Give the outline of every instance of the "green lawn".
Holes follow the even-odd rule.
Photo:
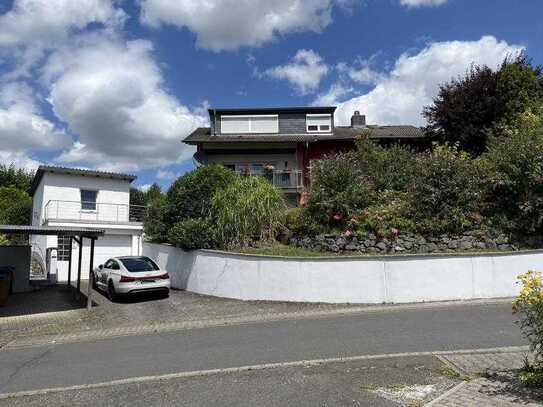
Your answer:
[[[334,253],[328,252],[317,252],[302,248],[285,245],[278,243],[268,247],[256,248],[246,248],[238,250],[240,253],[249,254],[276,256],[299,257],[312,257],[335,256],[340,256]]]

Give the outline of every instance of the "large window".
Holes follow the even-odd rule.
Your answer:
[[[256,115],[252,116],[248,115],[223,115],[221,118],[221,133],[226,134],[255,133],[256,134],[277,133],[279,132],[278,115]]]
[[[324,132],[328,133],[331,132],[332,126],[332,121],[331,114],[306,114],[306,128],[307,132]]]
[[[71,238],[67,236],[58,236],[57,251],[57,260],[60,261],[67,261],[69,260],[70,252],[70,240]]]
[[[90,210],[95,211],[96,209],[97,191],[89,190],[82,190],[80,191],[81,195],[81,209],[86,210]]]

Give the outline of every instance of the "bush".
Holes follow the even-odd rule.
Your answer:
[[[504,135],[490,139],[489,150],[482,157],[495,175],[491,184],[492,196],[489,215],[495,218],[502,218],[510,230],[522,234],[539,234],[543,232],[543,121],[541,117],[530,112],[527,112],[520,116],[515,126],[503,130]]]
[[[185,174],[177,179],[172,185],[167,193],[168,205],[166,217],[166,224],[170,227],[179,222],[187,219],[196,218],[204,218],[208,217],[212,199],[215,193],[233,183],[237,176],[230,170],[220,165],[205,165]]]
[[[169,234],[169,242],[185,250],[204,249],[210,249],[216,247],[215,230],[214,226],[209,219],[189,219],[176,223],[171,230]]]
[[[534,352],[537,366],[542,367],[543,359],[543,284],[541,271],[540,273],[532,270],[523,275],[519,276],[519,280],[522,286],[519,294],[513,304],[513,312],[520,318],[517,322],[530,344],[530,348]]]
[[[454,148],[443,146],[436,146],[432,152],[418,154],[417,161],[416,176],[411,184],[409,192],[410,202],[409,216],[416,222],[416,226],[419,232],[425,234],[448,233],[456,233],[471,229],[479,224],[482,219],[481,211],[484,207],[486,176],[483,166],[469,157],[467,153],[459,152]]]
[[[361,215],[352,219],[350,227],[354,230],[360,229],[366,232],[371,232],[380,237],[394,237],[403,232],[411,232],[414,228],[414,223],[408,215],[409,205],[408,194],[394,191],[385,191],[379,195],[379,201],[364,210]]]
[[[360,210],[366,207],[371,203],[373,194],[368,180],[357,167],[355,158],[353,154],[345,153],[319,160],[312,165],[312,180],[310,194],[305,209],[308,216],[323,225],[336,226],[341,226],[345,224],[345,220],[350,218]]]
[[[168,201],[164,195],[159,195],[151,200],[147,205],[146,210],[144,224],[144,229],[146,237],[151,241],[156,242],[165,242],[168,238],[168,227],[165,222],[165,219],[168,207]]]
[[[312,236],[317,234],[323,231],[323,227],[319,223],[307,216],[303,208],[299,207],[294,208],[290,208],[286,213],[285,227],[289,230],[296,236]]]
[[[263,177],[250,177],[236,177],[228,187],[217,191],[212,200],[212,217],[216,227],[219,244],[225,248],[238,247],[244,247],[256,241],[270,241],[274,239],[283,219],[286,206],[282,192]]]
[[[15,187],[11,186],[12,187],[0,187],[0,224],[26,225],[30,223],[31,217],[32,200],[27,193]]]

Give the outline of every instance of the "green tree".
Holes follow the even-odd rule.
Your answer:
[[[425,108],[423,114],[428,123],[427,131],[437,141],[458,145],[460,149],[475,155],[483,153],[486,149],[488,137],[496,132],[497,127],[511,125],[521,113],[538,107],[543,102],[543,77],[541,67],[532,65],[530,59],[523,54],[515,58],[506,58],[496,72],[487,66],[472,66],[468,71],[465,76],[451,81],[442,85],[432,105]]]
[[[15,187],[11,186],[9,187],[0,187],[0,224],[4,224],[25,225],[30,223],[32,201],[29,194]]]
[[[167,193],[167,203],[168,207],[166,211],[165,220],[167,227],[173,227],[176,223],[188,219],[208,218],[212,200],[216,192],[225,188],[234,182],[236,176],[231,170],[227,169],[221,165],[205,165],[185,174],[177,179],[172,185]]]
[[[0,164],[0,187],[14,187],[21,190],[26,191],[28,190],[32,182],[34,176],[34,172],[25,170],[26,169],[17,168],[12,164],[10,165]]]

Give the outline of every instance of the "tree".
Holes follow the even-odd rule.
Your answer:
[[[15,187],[11,186],[9,187],[0,187],[0,224],[7,224],[22,225],[29,224],[30,220],[32,201],[29,194]]]
[[[464,77],[459,78],[442,85],[432,105],[425,108],[422,115],[428,120],[427,130],[433,138],[439,141],[457,145],[460,149],[477,156],[486,150],[488,138],[492,134],[496,133],[496,127],[510,125],[517,119],[518,115],[528,110],[537,108],[543,103],[543,77],[541,67],[533,65],[526,55],[522,54],[515,58],[506,58],[496,72],[487,66],[472,66]]]
[[[147,202],[147,198],[145,192],[138,188],[130,188],[130,205],[132,205],[145,206]]]
[[[18,169],[12,164],[10,165],[0,164],[0,187],[14,187],[24,191],[28,190],[32,182],[34,176],[34,172],[25,170],[20,168]]]

